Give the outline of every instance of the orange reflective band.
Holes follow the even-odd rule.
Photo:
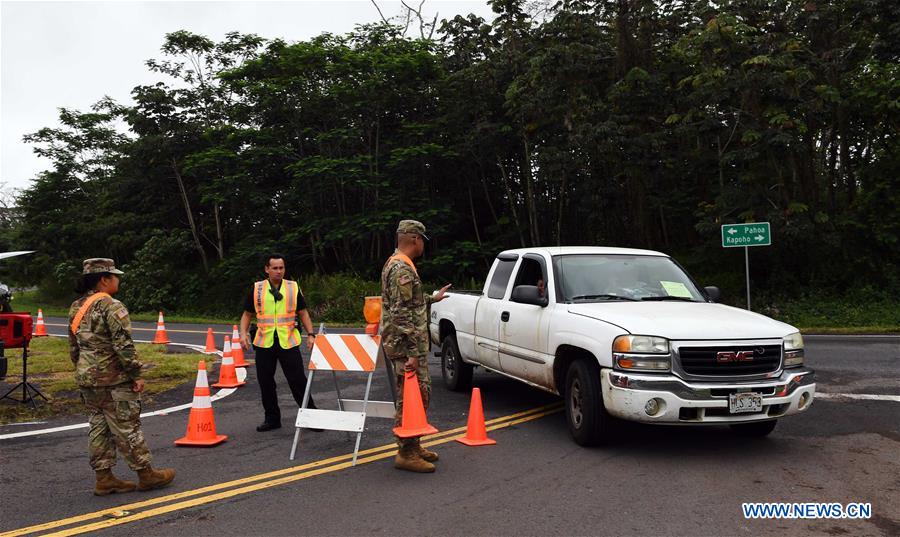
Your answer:
[[[416,267],[411,259],[406,255],[402,253],[398,252],[389,258],[389,261],[394,260],[399,260],[403,262],[409,266],[414,272],[418,276]]]
[[[256,313],[258,318],[265,315],[264,304],[264,295],[266,283],[266,280],[260,282],[256,282],[254,288],[254,294],[255,298],[254,302]]]
[[[315,344],[321,352],[323,356],[328,363],[332,370],[339,371],[345,371],[347,368],[325,336],[321,338],[316,338]]]
[[[72,334],[76,334],[82,320],[89,309],[95,302],[104,297],[111,297],[108,293],[97,292],[89,297],[82,305],[74,316],[70,327]]]
[[[342,335],[340,339],[345,344],[364,371],[374,371],[375,367],[375,364],[369,356],[367,352],[357,338],[351,335]]]
[[[291,313],[295,311],[296,307],[297,294],[297,290],[296,283],[289,280],[285,280],[284,283],[285,287],[286,303],[286,310]]]

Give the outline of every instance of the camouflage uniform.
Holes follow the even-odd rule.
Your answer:
[[[102,297],[90,306],[74,334],[69,330],[70,357],[75,366],[75,382],[81,389],[81,395],[88,411],[90,428],[89,437],[90,464],[95,471],[113,468],[116,462],[116,447],[121,451],[130,468],[135,471],[150,468],[151,456],[143,436],[140,419],[141,394],[132,390],[134,381],[140,379],[142,364],[138,359],[131,335],[131,324],[127,310],[121,302],[110,297]],[[85,260],[85,274],[90,271],[120,274],[106,258]],[[73,303],[69,311],[69,326],[82,305],[95,291],[90,291]]]
[[[397,383],[397,408],[395,416],[395,426],[400,426],[402,420],[403,388],[406,361],[411,357],[417,357],[419,365],[416,371],[424,408],[428,409],[431,393],[431,382],[427,360],[430,349],[430,343],[428,329],[428,309],[432,302],[432,296],[424,294],[422,282],[414,268],[401,260],[391,258],[384,266],[381,277],[383,306],[382,313],[382,343],[386,357],[392,361]],[[425,228],[420,222],[405,220],[400,223],[398,233],[418,233],[424,236]],[[396,436],[398,446],[418,445],[419,438],[402,439]]]

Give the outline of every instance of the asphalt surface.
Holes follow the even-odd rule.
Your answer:
[[[288,461],[295,405],[279,370],[278,381],[284,428],[262,434],[254,430],[263,417],[252,366],[248,385],[214,404],[217,432],[229,435],[228,442],[210,449],[176,448],[171,442],[184,434],[187,411],[146,418],[143,427],[157,465],[175,467],[179,473],[173,485],[160,491],[93,497],[85,429],[0,441],[0,532],[50,522],[38,532],[95,530],[108,535],[724,535],[900,535],[900,401],[818,398],[807,413],[781,420],[772,436],[754,441],[734,436],[727,427],[655,427],[625,424],[608,447],[581,448],[570,440],[562,412],[524,414],[519,424],[507,416],[558,403],[558,398],[493,373],[476,372],[475,383],[481,388],[487,420],[499,419],[495,446],[466,447],[444,436],[434,448],[441,456],[436,474],[416,475],[392,469],[390,420],[369,419],[361,450],[383,447],[363,456],[354,469],[344,459],[326,461],[352,452],[352,438],[343,432],[304,432],[296,461]],[[900,396],[900,338],[812,337],[807,338],[807,363],[817,371],[818,392]],[[874,515],[868,520],[744,520],[741,502],[871,502]],[[429,365],[435,382],[429,421],[443,432],[466,425],[469,395],[451,392],[441,385],[439,359],[432,354]],[[166,324],[171,340],[202,345],[206,326]],[[336,394],[329,374],[314,380],[314,394],[320,407],[336,408]],[[191,383],[156,399],[146,411],[191,401]],[[364,377],[358,374],[340,379],[343,397],[362,395]],[[42,424],[0,427],[0,435],[79,422],[77,417]],[[373,384],[373,399],[389,399],[385,373],[379,369]],[[153,324],[136,323],[135,339],[152,339]],[[61,320],[47,319],[51,333],[64,330]],[[197,489],[243,478],[244,482],[203,491]],[[124,478],[133,475],[120,459],[116,473]],[[223,335],[231,327],[213,327]],[[107,512],[125,510],[114,519]],[[102,530],[92,524],[114,524]],[[327,461],[304,469],[303,464]]]

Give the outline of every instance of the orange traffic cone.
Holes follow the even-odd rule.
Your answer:
[[[171,343],[167,336],[166,330],[164,324],[163,314],[160,310],[158,319],[157,328],[154,339],[152,343],[155,344],[166,344]]]
[[[245,385],[246,383],[237,379],[235,365],[232,357],[231,344],[227,335],[224,344],[224,351],[219,373],[219,381],[212,387],[223,388],[234,388]]]
[[[491,445],[496,444],[496,441],[487,437],[481,397],[480,388],[473,388],[468,418],[467,431],[465,436],[456,440],[470,446]]]
[[[175,441],[175,445],[184,446],[212,446],[220,443],[227,439],[227,435],[217,435],[211,402],[205,361],[201,360],[198,365],[198,371],[193,400],[185,436]]]
[[[37,319],[34,332],[33,337],[38,337],[47,336],[46,325],[45,327],[42,311],[39,307]]]
[[[214,354],[218,352],[214,342],[214,336],[212,328],[208,328],[204,353]]]
[[[236,325],[234,324],[231,342],[231,347],[234,365],[237,369],[241,367],[245,368],[249,367],[249,363],[246,362],[241,344],[238,330]]]
[[[394,433],[401,438],[421,437],[425,435],[437,433],[437,429],[428,423],[425,412],[422,400],[417,376],[414,371],[407,371],[404,378],[403,393],[403,413],[400,427],[393,428]]]

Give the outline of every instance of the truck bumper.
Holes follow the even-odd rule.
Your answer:
[[[783,372],[779,377],[760,381],[744,382],[688,382],[671,375],[654,375],[629,373],[606,369],[601,370],[601,383],[605,408],[613,416],[631,421],[667,424],[727,424],[771,420],[805,411],[811,406],[815,393],[815,374],[810,368],[792,368]],[[756,412],[731,414],[729,410],[729,394],[738,392],[754,392],[762,394],[762,410]],[[656,400],[655,411],[652,415],[648,413],[647,404],[652,399]],[[649,410],[654,410],[652,403]]]

